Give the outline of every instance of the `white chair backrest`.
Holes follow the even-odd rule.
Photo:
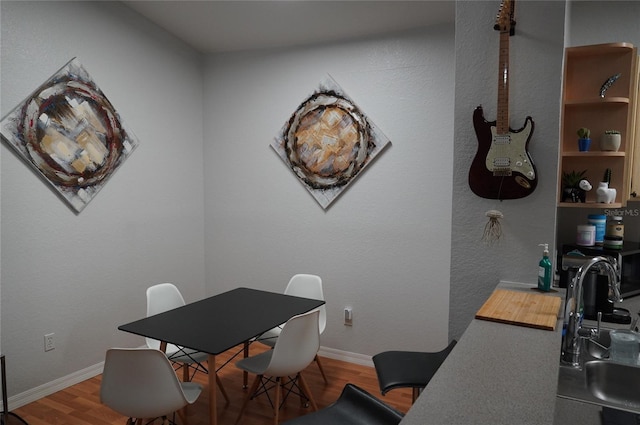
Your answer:
[[[180,307],[185,305],[185,301],[178,288],[171,283],[161,283],[150,287],[146,290],[147,306],[147,317],[155,315],[176,308]],[[160,342],[150,338],[144,338],[148,347],[156,349],[160,349]],[[179,349],[173,345],[167,346],[167,353],[175,352]]]
[[[318,275],[304,274],[295,274],[290,280],[283,294],[291,295],[313,299],[325,300],[323,293],[322,279]],[[320,313],[319,318],[319,331],[321,335],[324,331],[326,326],[326,308],[324,304],[318,309]]]
[[[173,368],[164,353],[154,349],[146,348],[114,348],[107,350],[102,378],[100,396],[101,402],[124,416],[139,418],[154,418],[177,411],[187,404],[182,388]]]
[[[318,322],[319,313],[317,309],[301,315],[295,316],[288,320],[285,324],[274,348],[270,362],[264,373],[265,375],[282,377],[295,375],[309,365],[314,359],[320,347],[320,340]]]
[[[185,301],[177,287],[171,283],[162,283],[149,287],[146,292],[147,302],[147,317],[167,311],[185,305]]]

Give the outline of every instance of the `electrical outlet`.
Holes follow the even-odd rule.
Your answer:
[[[350,306],[344,308],[344,325],[348,326],[352,326],[353,324],[353,314],[352,307],[348,307]]]
[[[55,333],[52,333],[44,335],[44,351],[50,351],[55,349],[54,337]]]

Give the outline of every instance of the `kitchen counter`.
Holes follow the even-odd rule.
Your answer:
[[[460,339],[454,349],[402,421],[400,425],[463,425],[562,424],[600,425],[600,410],[598,406],[561,399],[556,396],[561,343],[562,317],[559,317],[555,332],[474,319]],[[496,288],[515,290],[532,291],[533,285],[501,282]],[[636,297],[618,306],[637,312],[640,305],[640,297]],[[564,290],[553,288],[558,291],[549,294],[564,298]],[[564,313],[561,307],[560,316]]]

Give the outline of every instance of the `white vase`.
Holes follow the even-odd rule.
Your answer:
[[[621,143],[621,134],[606,134],[606,133],[601,136],[600,143],[600,149],[603,151],[618,151],[620,147]]]
[[[615,188],[609,188],[608,183],[606,182],[600,182],[596,191],[596,199],[597,203],[603,203],[610,204],[614,202],[616,197],[617,192]]]

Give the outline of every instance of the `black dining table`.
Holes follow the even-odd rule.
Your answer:
[[[184,306],[122,325],[118,329],[127,332],[162,341],[161,349],[165,349],[167,343],[207,353],[208,357],[209,411],[211,425],[217,425],[217,403],[216,356],[232,348],[244,343],[247,356],[247,342],[267,331],[285,322],[293,316],[305,313],[323,305],[325,301],[311,299],[254,289],[241,287],[188,304]]]

